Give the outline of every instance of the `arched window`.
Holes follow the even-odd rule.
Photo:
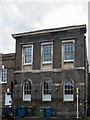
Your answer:
[[[65,81],[64,86],[64,101],[73,101],[74,99],[74,84],[72,80],[67,80],[69,81]]]
[[[49,80],[46,80],[43,85],[42,90],[42,100],[45,101],[51,101],[51,82],[50,84]]]
[[[24,81],[26,82],[23,84],[23,100],[27,101],[31,101],[31,82],[27,80],[28,81]]]

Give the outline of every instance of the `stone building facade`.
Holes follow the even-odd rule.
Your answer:
[[[88,104],[90,107],[90,86],[89,88],[90,84],[90,73],[88,73]]]
[[[0,64],[0,91],[1,89],[0,94],[0,98],[1,98],[3,99],[0,99],[1,101],[1,102],[0,106],[4,107],[5,106],[11,106],[12,104],[13,97],[13,93],[14,89],[13,90],[14,82],[14,75],[15,61],[15,54],[13,53],[9,54],[0,54],[0,59],[1,57],[0,61],[1,59]]]
[[[16,105],[32,106],[36,106],[37,108],[41,106],[52,106],[54,110],[55,109],[58,109],[58,113],[67,112],[72,113],[70,114],[76,113],[77,105],[76,92],[76,88],[80,89],[79,90],[79,109],[80,113],[85,113],[87,109],[87,64],[86,43],[86,38],[84,34],[86,33],[86,25],[76,25],[78,26],[61,27],[63,28],[48,29],[29,32],[24,33],[12,34],[12,37],[16,39],[16,52],[15,63],[14,84],[15,82],[14,91],[14,99],[13,103]]]
[[[88,73],[88,110],[87,115],[90,116],[90,73]]]

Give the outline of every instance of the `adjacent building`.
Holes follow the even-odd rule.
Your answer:
[[[14,105],[35,106],[38,108],[42,106],[52,106],[53,108],[58,110],[58,114],[63,114],[67,112],[70,114],[76,114],[77,105],[76,90],[78,87],[79,91],[79,108],[80,114],[85,114],[87,111],[87,96],[88,92],[87,91],[88,87],[87,74],[88,76],[87,63],[86,38],[85,34],[86,32],[86,25],[78,25],[76,26],[71,26],[58,28],[41,30],[29,32],[14,34],[12,34],[12,37],[16,39],[16,48],[15,65],[15,69],[10,69],[11,71],[15,70],[14,73],[14,79],[13,77],[10,81],[11,84],[11,80],[14,80],[14,90],[13,101]],[[10,76],[12,76],[13,72],[12,75],[10,72]],[[13,64],[14,66],[14,61]]]
[[[0,62],[2,61],[2,63],[0,63],[0,100],[1,101],[0,106],[4,107],[5,106],[11,106],[12,104],[13,97],[13,93],[14,79],[14,75],[15,61],[15,54],[13,53],[9,54],[0,54],[0,59],[1,57],[0,61],[1,60]]]

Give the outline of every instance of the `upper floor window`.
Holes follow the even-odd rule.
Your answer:
[[[43,92],[42,90],[43,95],[42,93],[43,96],[42,97],[44,102],[45,101],[51,101],[51,85],[49,81],[50,80],[46,80],[44,83],[43,88]]]
[[[2,82],[7,82],[7,69],[2,69]]]
[[[0,82],[3,83],[7,83],[7,70],[5,66],[3,65],[2,64],[2,69],[0,70],[1,72],[0,71],[1,75],[1,79]]]
[[[24,67],[26,65],[30,65],[31,66],[33,62],[33,44],[28,44],[30,45],[23,45],[22,48],[22,62],[23,66],[22,67]],[[21,68],[23,69],[25,68]]]
[[[51,44],[49,45],[44,45],[43,48],[43,63],[47,62],[45,63],[50,62],[51,62],[52,58],[52,49]]]
[[[25,62],[24,60],[25,64],[32,63],[32,46],[28,47],[26,47],[25,50],[25,55],[24,53],[25,57],[24,55],[25,58]]]
[[[27,101],[31,101],[31,82],[27,80],[24,84],[23,87],[23,100]]]
[[[50,65],[53,61],[53,42],[44,42],[46,43],[41,43],[41,64],[45,64],[50,63]]]
[[[64,101],[73,101],[74,99],[74,85],[72,80],[67,80],[69,81],[65,81],[64,86]]]
[[[73,55],[73,43],[64,43],[64,61],[73,61],[74,56]]]

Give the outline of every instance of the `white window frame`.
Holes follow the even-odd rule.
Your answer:
[[[73,42],[70,42],[68,43],[64,43],[64,62],[67,61],[65,62],[69,61],[73,61],[74,57],[74,52],[73,54],[74,49],[74,47]],[[73,46],[73,50],[70,50],[65,51],[65,45],[67,44],[67,47],[70,43],[71,44],[73,45],[72,48]],[[73,58],[71,60],[70,58],[66,60],[65,57],[66,59],[65,54],[66,53],[71,53],[72,51]],[[67,50],[68,48],[69,47],[66,48]],[[69,48],[71,49],[71,47]]]
[[[33,44],[29,44],[31,45],[23,45],[22,50],[22,56],[23,64],[26,65],[31,65],[33,62]],[[32,48],[31,57],[31,62],[29,63],[25,63],[25,48],[29,48],[30,46]],[[24,56],[24,57],[23,58],[23,56]]]
[[[62,43],[62,60],[65,62],[74,62],[74,56],[75,52],[74,54],[75,48],[75,40],[63,40]],[[68,43],[73,43],[73,59],[67,60],[64,59],[64,52],[65,54],[64,48],[64,44],[70,44]]]
[[[50,63],[51,64],[53,60],[53,42],[47,42],[45,43],[41,43],[41,57],[42,55],[41,59],[43,60],[41,60],[43,64],[49,64]],[[48,46],[51,45],[51,61],[44,61],[44,46]]]
[[[44,85],[43,83],[42,90],[42,101],[51,101],[51,94],[44,94],[44,89],[45,91],[44,86]],[[44,83],[48,81],[50,85],[50,88],[51,86],[51,84],[49,80],[46,80]],[[48,90],[51,92],[51,89],[52,88],[48,89],[45,90],[49,91]]]
[[[27,95],[30,97],[30,99],[25,99],[25,97],[24,90],[25,92],[24,86],[26,82],[30,82],[30,86],[31,84],[32,83],[28,80],[24,82],[23,87],[23,101],[31,101],[31,100],[31,94]],[[30,89],[30,91],[31,91],[31,90]]]
[[[64,86],[63,87],[64,87],[64,103],[65,101],[74,101],[74,82],[72,80],[68,80],[64,82]],[[69,86],[68,85],[72,85],[73,86],[73,89],[68,89],[69,88],[65,89],[65,85]],[[70,91],[70,92],[73,91],[73,94],[65,94],[66,89],[67,91]],[[67,83],[66,85],[65,83]],[[71,82],[71,83],[70,82]],[[69,83],[70,83],[70,84]],[[71,91],[70,90],[71,90]]]
[[[7,83],[7,73],[7,69],[4,68],[4,65],[2,65],[2,69],[0,70],[0,74],[1,78],[0,79],[0,83]],[[2,75],[4,79],[6,79],[5,81],[2,81]],[[5,71],[3,75],[2,74],[5,69]]]

